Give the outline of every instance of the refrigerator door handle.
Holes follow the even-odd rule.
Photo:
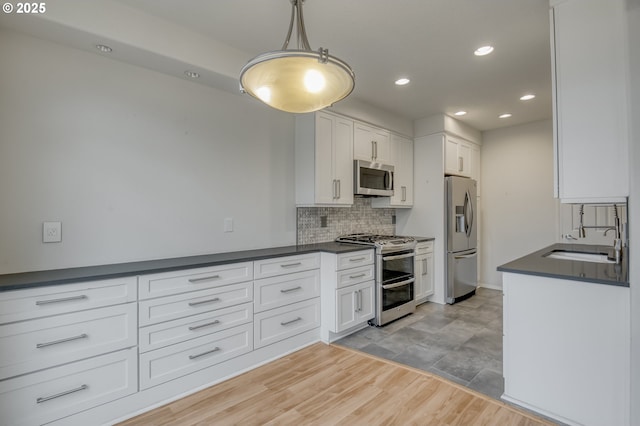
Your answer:
[[[464,259],[471,258],[477,256],[477,251],[474,251],[473,253],[465,255],[455,256],[454,255],[454,259],[458,260],[460,259]]]
[[[474,219],[473,208],[473,203],[471,199],[470,193],[467,191],[465,195],[464,210],[465,225],[465,229],[467,237],[470,237],[473,226]]]

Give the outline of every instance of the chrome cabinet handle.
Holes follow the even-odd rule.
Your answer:
[[[401,188],[402,192],[402,197],[401,201],[406,201],[406,186],[402,186]]]
[[[194,307],[192,306],[196,306],[204,304],[216,302],[220,301],[220,298],[216,297],[215,298],[201,301],[193,302],[189,302],[188,305]]]
[[[339,178],[337,181],[337,197],[335,198],[340,199],[341,197],[341,181]]]
[[[76,336],[71,337],[58,340],[44,343],[40,343],[36,344],[36,348],[42,348],[59,344],[77,340],[82,339],[89,338],[88,334],[83,334]]]
[[[355,275],[350,275],[349,278],[352,279],[360,278],[366,276],[366,273],[363,273]]]
[[[214,321],[207,323],[195,326],[191,326],[187,328],[192,331],[195,330],[210,326],[216,325],[220,323],[220,321],[218,320],[214,320]]]
[[[460,156],[458,158],[458,171],[461,172],[462,172],[464,168],[463,162],[463,158],[464,157]]]
[[[88,296],[84,295],[81,295],[77,296],[69,297],[56,299],[46,300],[36,301],[35,304],[39,306],[42,305],[71,301],[78,300],[88,299]]]
[[[302,320],[302,318],[300,317],[298,317],[294,319],[289,321],[281,322],[281,326],[284,326],[289,325]]]
[[[44,397],[40,397],[35,400],[38,404],[67,395],[84,390],[88,389],[88,385],[84,384],[77,388],[76,388],[53,395]]]
[[[423,259],[423,270],[422,274],[423,276],[428,274],[428,264],[427,259]]]
[[[352,258],[348,260],[351,262],[361,261],[366,259],[366,257],[360,257],[356,258]]]
[[[288,293],[302,289],[302,287],[300,286],[296,286],[298,287],[295,287],[287,289],[281,289],[280,292],[285,294]]]
[[[218,351],[221,349],[218,347],[216,347],[212,349],[201,353],[200,354],[192,355],[188,356],[190,357],[188,358],[192,360]]]
[[[296,262],[294,263],[287,264],[283,264],[279,265],[283,268],[286,268],[298,266],[302,265],[302,262]]]
[[[189,283],[196,283],[209,280],[216,279],[220,278],[220,275],[213,275],[211,276],[204,277],[198,278],[193,278],[188,280]]]

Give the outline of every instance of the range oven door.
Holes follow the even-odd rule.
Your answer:
[[[414,301],[414,266],[415,254],[413,250],[408,250],[404,251],[381,255],[381,273],[382,277],[381,284],[382,302],[381,310],[386,311],[410,302]]]

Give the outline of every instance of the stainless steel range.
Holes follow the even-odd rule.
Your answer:
[[[376,316],[371,324],[381,326],[415,311],[414,288],[414,263],[416,239],[408,237],[368,234],[351,234],[338,237],[336,242],[374,246],[376,250]]]

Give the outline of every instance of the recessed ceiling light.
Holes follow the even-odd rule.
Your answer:
[[[525,101],[530,100],[535,98],[535,95],[533,94],[527,94],[520,97],[520,100]]]
[[[401,78],[397,80],[396,79],[395,84],[401,86],[406,85],[411,81],[407,78]]]
[[[512,117],[512,114],[510,113],[506,113],[502,114],[498,117],[502,119],[503,118],[508,118]]]
[[[467,112],[465,111],[457,111],[459,112],[455,112],[454,115],[458,116],[462,116],[467,114]]]
[[[477,48],[474,53],[476,56],[482,56],[486,55],[490,53],[494,50],[494,47],[489,45],[484,46]]]
[[[104,53],[111,53],[113,49],[110,47],[106,45],[99,44],[95,46],[97,49]]]
[[[200,74],[194,71],[188,70],[187,70],[183,73],[187,76],[194,79],[200,77]]]

